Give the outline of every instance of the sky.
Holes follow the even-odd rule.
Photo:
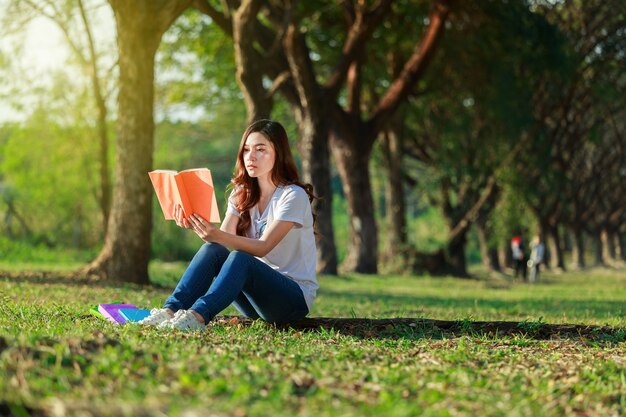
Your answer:
[[[63,43],[61,31],[54,24],[47,19],[42,17],[36,17],[23,29],[22,33],[7,35],[3,33],[0,37],[0,48],[5,51],[10,49],[16,42],[19,42],[19,38],[23,38],[25,43],[24,57],[24,61],[38,69],[46,69],[52,66],[57,66],[62,64],[67,55],[67,49]],[[0,17],[4,18],[4,14],[8,7],[9,0],[0,0]]]
[[[0,52],[10,57],[23,69],[27,77],[45,81],[52,70],[66,67],[70,52],[61,30],[51,21],[44,17],[36,17],[18,33],[8,35],[0,31]],[[114,36],[114,25],[113,16],[107,8],[99,7],[98,21],[94,22],[94,34],[97,43],[99,38]],[[12,110],[0,97],[0,121],[11,120],[20,120],[24,116]],[[0,0],[0,19],[4,19],[4,14],[10,0]],[[18,56],[14,52],[19,43],[23,43],[22,52]]]
[[[19,62],[20,67],[28,71],[28,75],[37,77],[39,79],[44,76],[51,69],[60,67],[66,62],[68,55],[68,48],[63,42],[61,31],[51,22],[44,18],[38,17],[30,22],[21,33],[0,36],[0,51]],[[13,110],[0,97],[0,121],[11,120],[20,120],[23,116]],[[23,51],[18,58],[14,53],[16,46],[23,42]],[[6,1],[0,0],[0,10],[5,10]]]
[[[68,51],[66,46],[63,41],[61,33],[57,27],[51,22],[44,18],[37,18],[31,22],[26,31],[26,44],[24,62],[34,67],[37,73],[43,72],[52,68],[57,68],[63,65],[68,56]]]
[[[67,63],[71,60],[70,49],[63,34],[54,22],[45,17],[36,17],[17,33],[5,34],[1,25],[10,2],[19,0],[0,0],[0,61],[3,56],[10,57],[11,63],[18,67],[17,75],[8,73],[15,78],[4,84],[2,78],[8,74],[0,68],[0,122],[25,120],[27,115],[13,110],[6,99],[8,89],[17,87],[18,92],[22,87],[27,92],[35,86],[45,86],[52,78],[51,74],[54,70],[79,71],[75,65]],[[115,48],[115,21],[111,7],[103,0],[86,0],[85,4],[89,11],[90,22],[97,49],[101,52]],[[208,117],[206,111],[200,107],[194,108],[180,104],[169,106],[165,109],[155,108],[155,119],[186,120],[193,121]],[[24,94],[24,98],[19,98],[21,104],[26,108],[30,108],[28,100],[33,101],[33,95]],[[107,69],[113,66],[113,62],[108,63],[101,58],[98,67]],[[19,54],[12,53],[20,43],[24,45]],[[168,77],[167,73],[157,73],[155,78]],[[115,53],[107,53],[104,59],[111,59]],[[77,72],[76,80],[85,76]],[[14,100],[16,95],[10,92],[9,97]]]

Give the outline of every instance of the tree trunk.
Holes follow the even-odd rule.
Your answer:
[[[603,252],[603,245],[602,232],[599,230],[595,230],[593,234],[594,250],[594,266],[605,266],[606,264]]]
[[[573,238],[574,242],[573,249],[573,264],[575,269],[583,269],[585,266],[585,260],[584,247],[583,232],[581,227],[575,226],[573,230]]]
[[[382,132],[382,145],[383,167],[386,172],[387,181],[385,181],[385,207],[386,229],[384,235],[387,241],[385,257],[391,260],[394,265],[398,259],[406,256],[406,250],[408,243],[406,213],[406,202],[404,188],[404,170],[403,157],[405,149],[404,139],[404,127],[406,123],[406,106],[402,106],[390,117],[390,121]],[[399,76],[402,70],[402,56],[397,52],[392,52],[388,55],[390,76],[395,79]]]
[[[613,231],[609,230],[608,232],[607,230],[607,247],[608,255],[609,259],[613,262],[617,262],[619,260],[617,256],[617,250],[616,243],[615,234]]]
[[[102,214],[103,230],[104,237],[106,236],[111,208],[111,196],[110,171],[108,159],[109,158],[108,129],[106,125],[107,121],[107,110],[103,100],[98,99],[99,116],[98,117],[98,128],[100,145],[99,152],[100,174],[100,206]]]
[[[465,249],[467,240],[467,229],[458,235],[448,243],[447,250],[447,258],[452,270],[453,275],[460,277],[468,277],[466,257]]]
[[[486,229],[486,225],[482,222],[477,219],[475,225],[479,243],[479,248],[481,256],[481,261],[484,267],[488,270],[492,270],[492,266],[490,261],[488,243],[488,239]]]
[[[563,253],[563,249],[561,243],[560,235],[558,230],[558,226],[554,226],[549,228],[549,232],[550,239],[547,240],[549,245],[549,250],[551,254],[551,262],[554,266],[562,271],[565,271],[565,265]]]
[[[263,83],[264,67],[262,60],[258,59],[258,54],[254,48],[254,43],[256,38],[255,25],[257,14],[264,2],[257,0],[244,0],[233,15],[233,37],[235,57],[237,69],[236,74],[238,83],[243,94],[247,112],[248,123],[261,119],[269,118],[273,106],[272,97],[268,93]]]
[[[102,213],[103,235],[106,236],[111,206],[111,192],[109,160],[109,139],[107,123],[108,114],[108,110],[102,90],[101,81],[98,69],[98,56],[95,49],[95,43],[92,34],[91,25],[88,19],[82,0],[79,0],[78,4],[87,39],[89,55],[88,63],[90,67],[90,75],[94,96],[95,103],[98,110],[97,127],[99,142],[99,160],[100,190],[99,194],[100,208]],[[68,39],[70,39],[69,32],[68,33]]]
[[[344,193],[347,199],[350,222],[350,239],[347,250],[347,255],[342,267],[349,271],[373,274],[377,273],[378,246],[377,241],[377,231],[374,213],[374,208],[371,184],[369,174],[369,161],[371,146],[366,150],[357,148],[354,144],[350,147],[349,143],[357,143],[358,132],[343,129],[343,135],[355,135],[350,138],[343,137],[341,140],[337,140],[335,134],[331,134],[331,146],[333,154],[342,182]]]
[[[314,73],[309,51],[300,30],[291,24],[284,39],[284,49],[299,102],[295,108],[295,114],[298,124],[300,136],[299,147],[302,159],[304,181],[313,184],[317,198],[314,207],[317,217],[316,225],[318,234],[317,269],[318,273],[337,275],[338,262],[332,223],[332,193],[330,175],[330,158],[328,146],[328,138],[330,130],[327,109]]]
[[[468,276],[467,269],[467,262],[465,259],[465,241],[457,242],[454,246],[448,246],[448,258],[453,271],[455,276],[464,277]]]
[[[328,127],[324,118],[312,121],[311,114],[304,115],[302,112],[296,111],[300,133],[299,147],[302,160],[304,182],[314,185],[315,193],[318,198],[313,206],[317,216],[316,225],[318,234],[317,273],[333,275],[338,275],[338,263],[332,219],[332,194],[330,172],[330,158],[328,146]]]
[[[610,238],[615,251],[615,260],[619,263],[623,262],[625,260],[624,255],[623,248],[623,244],[622,240],[620,236],[619,229],[615,229],[610,235]]]
[[[475,225],[478,237],[482,263],[488,271],[501,271],[500,265],[498,257],[498,252],[496,248],[489,248],[489,235],[488,228],[485,221],[481,216],[476,221]]]
[[[501,267],[499,252],[497,248],[489,248],[488,254],[490,262],[491,267],[494,272],[501,272],[502,270],[502,265]]]
[[[116,150],[116,163],[113,199],[104,246],[98,256],[84,272],[101,276],[109,280],[145,284],[149,283],[148,268],[152,211],[152,190],[147,174],[152,168],[154,133],[153,106],[154,100],[154,59],[162,34],[189,4],[191,0],[167,1],[157,1],[151,0],[127,2],[123,0],[109,0],[115,13],[118,39],[120,74],[118,104],[118,134]]]
[[[614,241],[612,237],[612,234],[608,227],[602,228],[601,235],[600,235],[602,247],[602,256],[605,261],[610,264],[614,264],[616,262]]]
[[[407,235],[406,208],[404,188],[404,180],[403,163],[402,159],[404,150],[402,127],[402,119],[401,110],[394,117],[395,121],[391,123],[384,133],[382,144],[384,163],[384,167],[387,174],[387,180],[385,183],[385,199],[386,227],[385,234],[387,241],[388,254],[385,255],[391,259],[394,259],[402,255],[403,251],[407,244]]]
[[[512,265],[512,261],[511,252],[508,245],[508,241],[498,245],[497,251],[498,259],[501,269],[508,267]]]

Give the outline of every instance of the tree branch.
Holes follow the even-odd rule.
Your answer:
[[[216,8],[212,7],[208,0],[193,0],[192,7],[205,14],[209,16],[220,28],[224,33],[232,38],[233,34],[232,21],[232,15],[229,10],[228,5],[224,4],[224,10],[221,14]]]
[[[369,12],[364,12],[364,8],[360,7],[355,10],[355,17],[352,25],[349,31],[340,56],[330,76],[324,86],[331,98],[336,98],[341,90],[351,64],[356,58],[367,40],[389,11],[391,6],[392,0],[379,0],[371,9]]]
[[[284,49],[291,72],[293,81],[302,107],[310,111],[315,107],[310,101],[316,97],[319,90],[319,86],[316,79],[314,68],[310,59],[310,54],[305,41],[296,24],[292,22],[287,29],[284,41]]]
[[[381,99],[373,111],[367,123],[371,126],[370,131],[377,132],[381,130],[399,105],[409,94],[426,69],[432,59],[438,42],[444,30],[445,22],[450,11],[452,0],[435,0],[431,8],[429,16],[429,24],[420,44],[416,48],[414,52],[405,64],[403,69],[399,76],[394,80],[384,96]]]

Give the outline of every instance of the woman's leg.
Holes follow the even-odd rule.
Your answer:
[[[206,243],[198,251],[190,263],[172,294],[167,299],[163,307],[168,308],[175,312],[181,309],[189,309],[198,298],[206,293],[210,286],[215,276],[217,276],[224,263],[228,257],[229,251],[223,245]]]
[[[245,311],[251,306],[261,319],[275,323],[282,323],[301,319],[309,313],[301,290],[298,284],[247,253],[236,251],[232,251],[207,293],[196,301],[190,308],[204,317],[205,321],[209,321],[232,303],[237,307]],[[242,304],[237,304],[238,299]],[[246,303],[241,296],[245,297]]]
[[[242,291],[237,297],[232,303],[232,304],[240,313],[249,318],[253,319],[257,319],[261,318],[257,312],[254,307],[243,293]]]

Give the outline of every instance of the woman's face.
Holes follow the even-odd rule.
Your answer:
[[[271,174],[275,161],[275,151],[272,143],[260,132],[253,132],[248,136],[244,145],[243,154],[243,159],[246,170],[250,177],[259,179],[262,178],[271,179]]]

